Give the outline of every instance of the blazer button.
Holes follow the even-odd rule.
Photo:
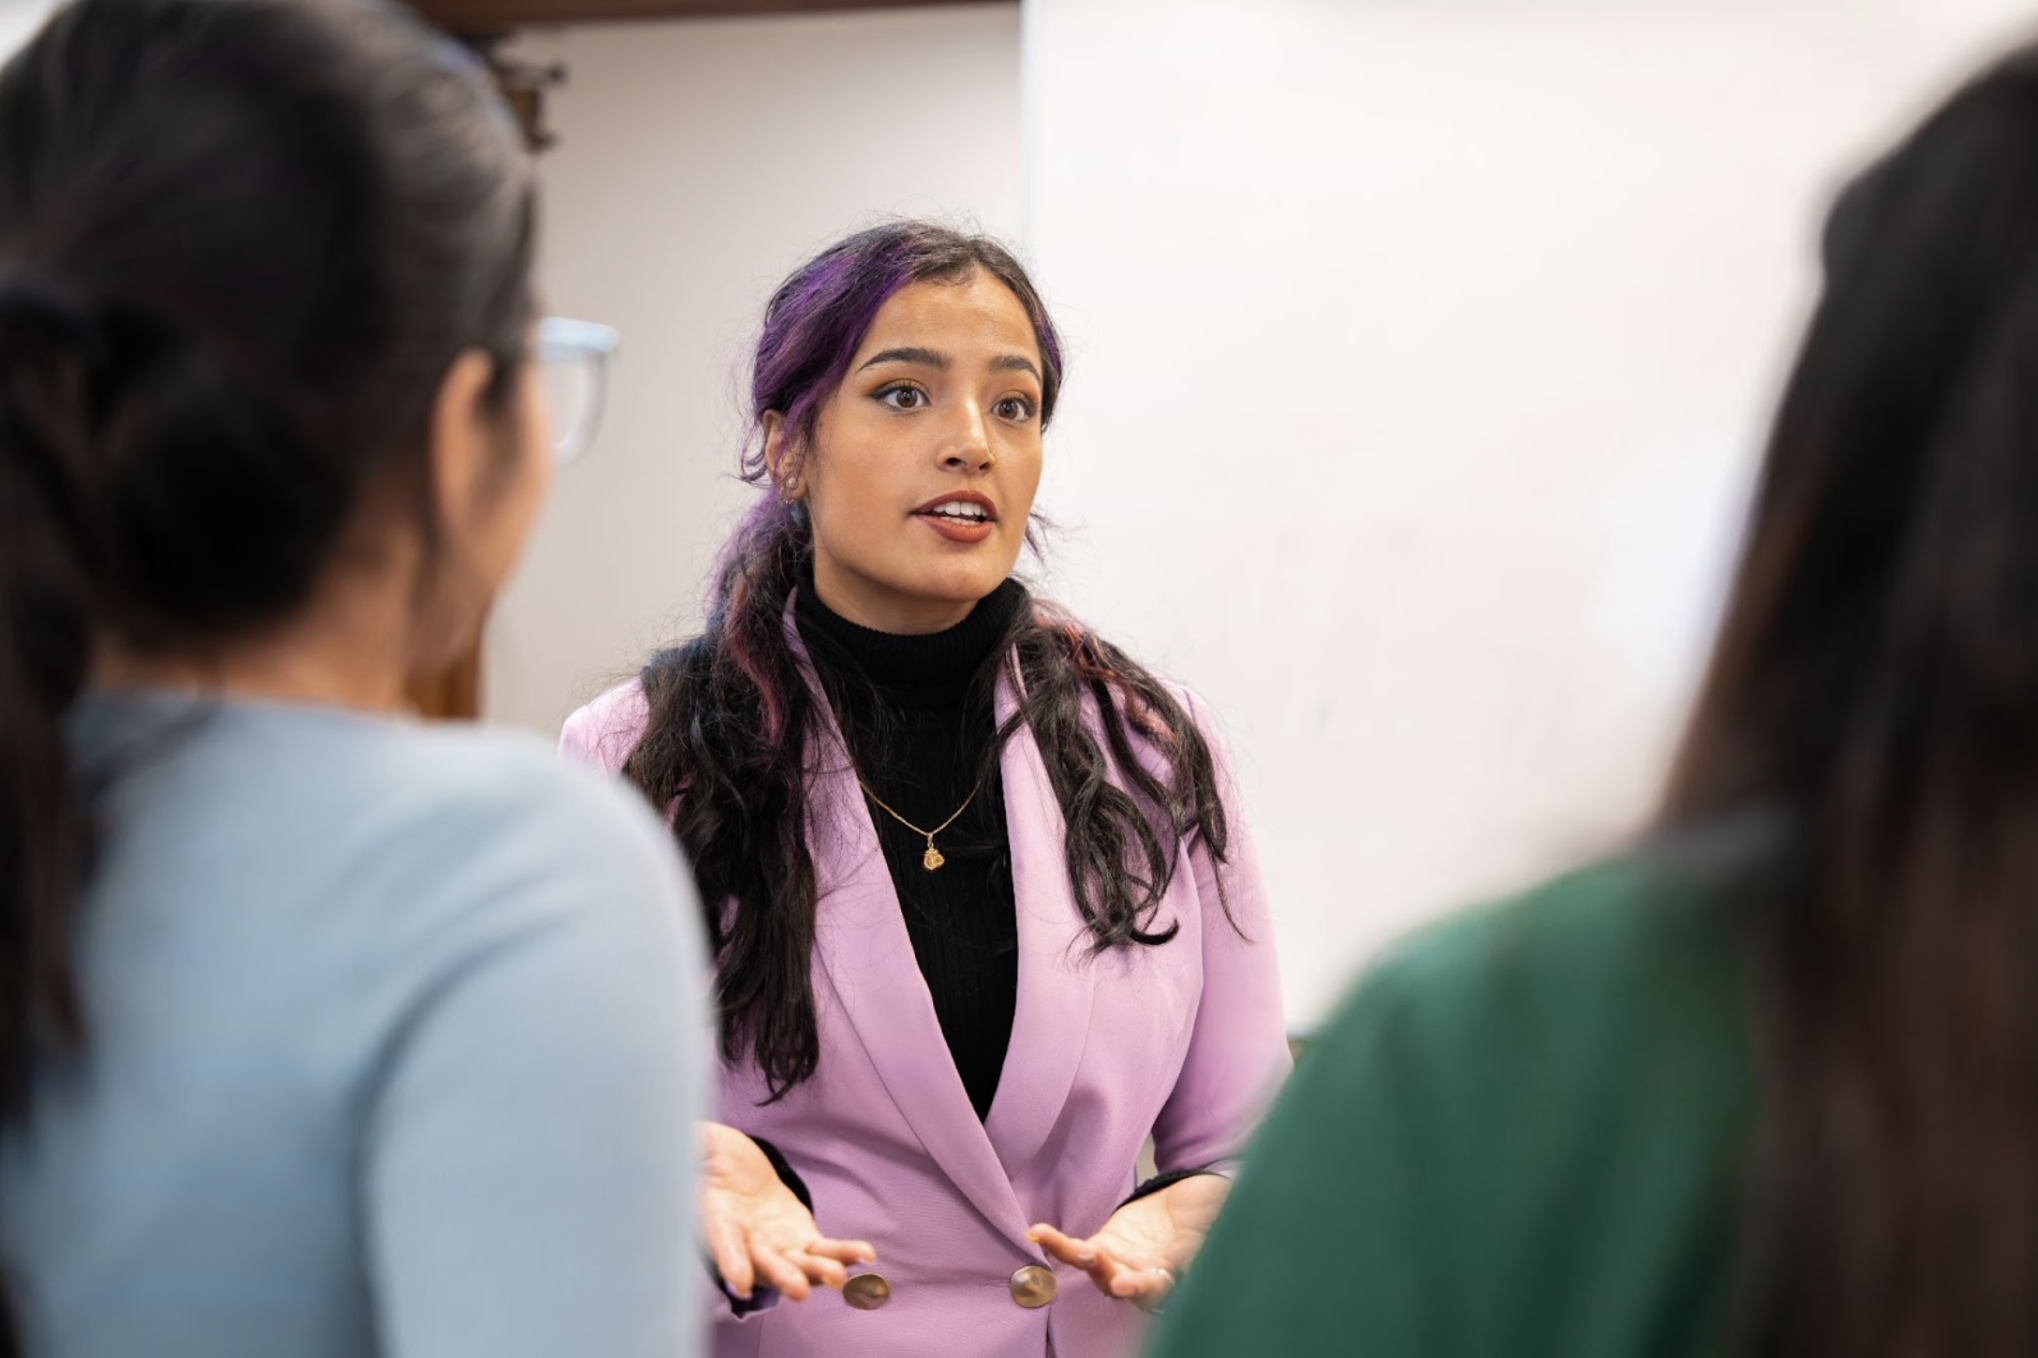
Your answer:
[[[1049,1269],[1039,1265],[1026,1265],[1012,1274],[1008,1285],[1013,1300],[1022,1308],[1033,1309],[1043,1307],[1054,1301],[1057,1294],[1057,1284],[1054,1275]]]
[[[842,1292],[845,1302],[852,1308],[865,1311],[874,1311],[887,1305],[891,1297],[891,1289],[887,1279],[874,1271],[852,1275],[845,1283]]]

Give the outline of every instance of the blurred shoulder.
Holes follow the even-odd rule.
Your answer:
[[[441,838],[465,834],[564,846],[602,845],[617,852],[670,854],[663,827],[635,790],[596,770],[564,760],[541,738],[527,732],[478,727],[420,726],[409,731],[399,781],[391,795],[420,819],[429,815]]]
[[[1532,1068],[1548,1074],[1550,1064],[1619,1063],[1643,1048],[1693,1032],[1718,1034],[1740,1024],[1741,967],[1725,903],[1708,883],[1660,855],[1639,853],[1608,859],[1565,874],[1511,898],[1452,916],[1391,947],[1365,974],[1319,1037],[1324,1048],[1373,1043],[1390,1034],[1397,1046],[1489,1075]]]
[[[576,954],[620,959],[639,953],[664,960],[692,957],[693,885],[664,825],[633,787],[596,770],[561,760],[543,739],[531,733],[476,728],[416,727],[399,734],[378,773],[376,806],[354,818],[334,848],[353,926],[397,993],[466,973],[475,966],[574,943]]]
[[[1413,934],[1389,951],[1377,969],[1407,985],[1476,987],[1501,979],[1560,986],[1617,968],[1655,963],[1672,940],[1702,934],[1723,937],[1724,917],[1718,897],[1695,876],[1659,856],[1640,852],[1605,859],[1564,873],[1517,894],[1458,913]]]

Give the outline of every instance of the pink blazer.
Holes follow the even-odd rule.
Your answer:
[[[1010,1281],[1016,1270],[1049,1262],[1024,1234],[1038,1220],[1080,1235],[1097,1231],[1135,1186],[1136,1157],[1151,1134],[1160,1170],[1231,1162],[1289,1063],[1268,909],[1257,860],[1220,746],[1217,757],[1233,839],[1223,867],[1191,841],[1160,915],[1181,925],[1173,942],[1091,954],[1061,855],[1065,824],[1036,744],[1017,737],[1001,756],[1021,947],[1016,1012],[1008,1056],[989,1115],[980,1123],[954,1066],[918,966],[873,821],[831,717],[825,747],[813,785],[812,845],[821,895],[813,972],[822,1052],[817,1076],[767,1106],[763,1078],[749,1062],[721,1068],[720,1114],[729,1124],[777,1143],[810,1187],[824,1232],[872,1241],[891,1296],[879,1310],[855,1310],[833,1291],[715,1324],[716,1358],[1130,1358],[1145,1319],[1132,1305],[1103,1298],[1080,1272],[1055,1267],[1056,1298],[1035,1310],[1018,1305]],[[641,735],[647,716],[644,694],[634,682],[608,692],[569,718],[561,742],[568,754],[616,771]],[[1226,919],[1216,889],[1221,875],[1241,935]],[[999,692],[999,721],[1015,710],[1012,693]]]

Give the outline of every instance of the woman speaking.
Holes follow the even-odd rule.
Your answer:
[[[1170,1289],[1224,1197],[1230,1163],[1288,1061],[1265,896],[1227,768],[1198,704],[1015,580],[1063,371],[1059,340],[1019,264],[995,242],[909,221],[850,236],[792,273],[770,302],[755,356],[747,476],[765,492],[724,549],[705,630],[569,720],[565,748],[627,774],[670,819],[702,889],[715,953],[723,1049],[722,1124],[711,1125],[703,1228],[733,1302],[716,1338],[718,1354],[1116,1358],[1134,1348],[1142,1314]],[[843,1288],[791,1307],[748,1296],[754,1281],[798,1299],[814,1280]],[[1161,1174],[1137,1185],[1135,1163],[1150,1135]]]

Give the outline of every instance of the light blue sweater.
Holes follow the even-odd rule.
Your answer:
[[[72,1358],[359,1358],[363,1355],[630,1358],[694,1353],[702,1258],[692,1238],[692,1170],[708,1057],[698,913],[667,832],[624,788],[558,762],[536,740],[285,705],[205,704],[156,694],[89,698],[74,721],[74,750],[93,782],[102,850],[81,910],[76,956],[91,1030],[84,1054],[39,1073],[30,1119],[0,1135],[0,1258],[33,1355]]]

